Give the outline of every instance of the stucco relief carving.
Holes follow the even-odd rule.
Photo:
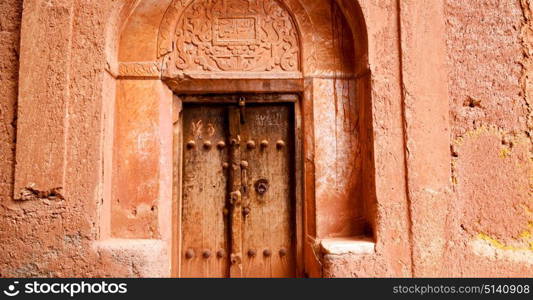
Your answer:
[[[300,69],[300,53],[298,31],[290,15],[278,1],[274,0],[194,0],[186,7],[178,20],[176,25],[174,50],[171,55],[171,60],[174,64],[173,68],[180,72],[294,72]],[[159,54],[168,53],[163,35]],[[182,6],[191,1],[176,1],[170,9],[174,10],[176,5]]]
[[[161,74],[161,68],[159,62],[124,62],[119,64],[119,70],[118,77],[138,77],[155,78],[159,78]]]
[[[194,0],[174,0],[167,9],[166,11],[159,29],[158,44],[158,57],[160,58],[169,53],[173,52],[172,34],[175,27],[176,23],[184,9]]]

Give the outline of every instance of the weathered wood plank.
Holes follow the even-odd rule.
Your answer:
[[[228,107],[229,113],[229,123],[230,157],[231,161],[230,166],[230,191],[231,211],[230,209],[231,218],[230,223],[231,239],[230,243],[231,247],[231,258],[230,276],[234,278],[243,277],[242,260],[242,202],[241,165],[241,153],[240,149],[241,139],[241,119],[239,107]]]
[[[220,257],[216,254],[220,251],[227,253],[228,245],[227,238],[227,225],[223,214],[226,204],[226,194],[227,181],[223,167],[223,163],[227,160],[227,148],[220,149],[215,145],[220,141],[225,141],[226,137],[225,123],[226,119],[225,109],[221,107],[193,106],[186,106],[184,113],[183,175],[182,226],[183,230],[182,243],[182,277],[226,277],[228,273],[228,263],[227,254]]]

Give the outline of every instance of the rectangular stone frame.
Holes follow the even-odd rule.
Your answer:
[[[183,130],[182,115],[183,103],[237,103],[238,98],[237,94],[217,95],[205,95],[174,95],[172,107],[173,123],[173,184],[172,207],[172,226],[173,230],[172,241],[172,268],[171,272],[173,277],[181,277],[180,271],[182,250],[181,247],[182,232],[181,228],[182,178],[182,168]],[[294,108],[294,133],[295,151],[294,155],[295,185],[294,193],[295,199],[296,262],[296,272],[301,278],[305,273],[305,263],[303,254],[305,245],[304,236],[304,209],[305,205],[304,201],[303,188],[304,169],[302,155],[303,151],[302,128],[302,97],[305,97],[301,93],[281,94],[263,93],[256,93],[254,94],[245,94],[248,102],[255,103],[292,103]]]

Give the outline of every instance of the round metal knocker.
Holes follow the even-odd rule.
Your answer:
[[[263,195],[268,191],[269,187],[269,181],[266,179],[258,179],[255,184],[255,188],[256,192],[260,195]]]

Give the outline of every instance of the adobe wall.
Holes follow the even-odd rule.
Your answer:
[[[532,130],[533,126],[531,80],[532,65],[531,60],[532,24],[531,15],[533,7],[531,1],[468,1],[446,0],[447,38],[452,138],[452,172],[454,204],[448,213],[448,253],[446,266],[457,276],[519,276],[533,272],[532,182],[533,166]]]
[[[381,118],[375,120],[376,186],[380,191],[375,219],[377,232],[376,251],[371,255],[326,255],[323,260],[323,275],[329,277],[404,276],[531,276],[533,269],[531,211],[532,144],[531,89],[533,23],[529,1],[464,0],[446,0],[441,7],[426,9],[422,0],[402,1],[401,7],[394,1],[360,1],[367,20],[372,78],[372,107],[367,111],[380,112]],[[22,27],[22,0],[5,0],[0,5],[0,205],[0,277],[59,276],[141,276],[170,276],[168,248],[160,240],[138,239],[101,241],[101,236],[110,236],[110,228],[98,225],[109,218],[101,201],[109,194],[111,148],[115,86],[117,36],[138,0],[107,1],[61,0],[44,1],[26,0]],[[438,48],[439,44],[417,44],[427,33],[427,27],[432,37],[444,34],[446,45],[436,52],[447,50],[442,68],[434,67],[441,62],[418,63],[417,59]],[[449,101],[449,119],[438,120],[449,125],[435,129],[441,134],[448,129],[449,140],[432,141],[433,132],[424,132],[425,124],[432,121],[432,110],[440,110]],[[406,158],[389,153],[389,136],[405,141]],[[443,77],[449,90],[434,93],[449,94],[449,99],[434,96],[431,83]],[[17,156],[33,158],[19,162],[20,182],[15,188],[15,138],[17,134]],[[436,162],[423,145],[439,143]],[[37,115],[42,117],[15,122],[17,116]],[[442,18],[443,27],[424,23]],[[403,165],[406,161],[406,169],[393,169],[392,164]],[[26,195],[28,201],[16,201],[12,198]],[[404,120],[395,120],[396,112],[402,112]],[[395,41],[397,32],[402,32],[399,46]],[[33,59],[18,62],[19,55]],[[31,183],[43,193],[33,193]],[[428,77],[427,85],[415,84]],[[450,185],[439,185],[443,177]],[[391,190],[389,182],[399,182]],[[46,162],[46,167],[31,162]],[[22,76],[18,81],[19,65]],[[49,192],[60,187],[57,193]]]
[[[4,236],[8,234],[6,226],[2,225],[9,220],[5,218],[6,212],[5,204],[11,200],[13,193],[16,123],[16,109],[18,89],[18,67],[20,28],[22,8],[22,0],[9,0],[0,2],[0,93],[1,97],[0,106],[0,216],[2,214],[0,230],[0,236]],[[0,262],[0,276],[7,276],[3,270],[7,260]]]
[[[122,9],[134,1],[33,1],[24,1],[21,47],[20,55],[27,59],[20,61],[21,76],[19,82],[19,105],[17,129],[18,157],[28,157],[18,163],[18,174],[28,181],[18,188],[2,185],[0,240],[0,272],[2,277],[111,276],[163,276],[170,266],[152,257],[165,257],[164,247],[158,242],[134,241],[117,244],[111,242],[101,246],[95,242],[100,234],[98,204],[102,196],[101,181],[103,162],[103,134],[101,129],[109,115],[102,113],[103,101],[113,99],[104,93],[104,88],[112,78],[105,70],[109,63],[106,59],[107,43],[107,27],[116,28],[121,24],[107,24],[119,20]],[[14,30],[13,39],[17,39],[20,20],[20,9],[12,9],[21,2],[10,1],[0,10],[15,15],[2,19],[2,30]],[[2,169],[2,180],[7,172],[7,183],[13,182],[12,164]],[[37,112],[38,118],[20,118]],[[7,53],[14,56],[16,52],[2,49],[2,54]],[[2,73],[6,63],[15,59],[2,60]],[[15,201],[14,198],[23,197],[27,201]],[[10,83],[12,89],[16,89],[16,81]],[[16,95],[16,91],[8,91],[8,95]],[[13,119],[12,112],[8,117],[8,122]],[[2,148],[5,136],[2,130]],[[16,99],[8,99],[13,105]],[[49,192],[60,187],[54,194]],[[11,69],[16,72],[16,63]],[[68,114],[68,122],[63,121]],[[12,132],[8,139],[14,138]],[[14,156],[8,151],[8,157]]]
[[[449,89],[451,143],[450,152],[451,164],[450,169],[451,197],[449,202],[435,197],[433,205],[411,216],[412,228],[422,226],[426,231],[420,231],[412,236],[413,276],[453,276],[466,277],[511,276],[529,276],[533,273],[531,206],[531,176],[533,171],[531,134],[532,124],[531,68],[532,6],[531,1],[476,1],[446,0],[443,8],[446,22],[447,78]],[[378,276],[386,273],[386,265],[376,263],[368,257],[352,255],[340,256],[327,256],[325,262],[326,276]],[[439,226],[428,226],[431,217],[443,224],[443,230],[437,233]],[[411,208],[417,205],[411,196]],[[419,218],[426,213],[427,219]],[[433,143],[429,137],[426,142]]]

